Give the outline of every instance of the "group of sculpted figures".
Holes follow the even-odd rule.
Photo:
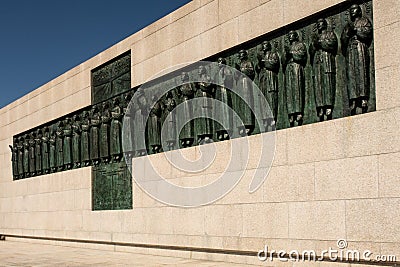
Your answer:
[[[122,119],[130,100],[131,94],[129,93],[122,96],[91,107],[91,109],[82,111],[59,121],[54,125],[44,127],[18,137],[14,137],[14,145],[10,147],[12,152],[13,170],[14,177],[19,179],[57,172],[82,167],[86,167],[92,165],[96,166],[101,163],[118,162],[122,159]]]
[[[274,114],[273,124],[276,120],[278,97],[278,75],[281,61],[284,75],[285,98],[290,126],[302,125],[304,116],[305,90],[305,69],[309,55],[312,68],[313,86],[317,115],[321,121],[331,119],[335,102],[336,84],[336,56],[338,52],[338,38],[333,30],[328,29],[327,19],[319,19],[316,24],[316,34],[311,37],[309,48],[304,42],[299,40],[299,34],[295,31],[289,31],[288,36],[289,46],[286,46],[280,60],[279,53],[271,51],[271,45],[267,42],[262,43],[264,54],[261,58],[260,88],[267,99]],[[367,112],[370,92],[370,62],[369,47],[372,41],[373,31],[371,20],[363,16],[360,5],[351,5],[350,10],[350,20],[345,26],[340,37],[342,52],[346,59],[347,86],[351,115]]]
[[[162,96],[158,102],[156,94],[150,97],[142,89],[136,90],[134,99],[131,91],[96,105],[59,121],[55,124],[15,137],[11,146],[14,178],[19,179],[87,166],[119,162],[125,157],[129,158],[146,155],[150,151],[157,154],[162,151],[161,126],[166,123],[166,134],[163,138],[169,150],[181,147],[189,147],[196,143],[203,144],[217,140],[221,141],[229,139],[235,130],[239,136],[251,135],[255,128],[255,118],[250,106],[233,100],[234,97],[230,89],[236,86],[241,93],[244,101],[253,106],[258,97],[253,94],[253,82],[258,73],[257,83],[272,112],[267,112],[264,106],[260,106],[265,131],[275,130],[278,110],[279,73],[282,69],[285,92],[283,101],[286,105],[290,126],[302,125],[304,116],[305,94],[305,68],[309,57],[312,68],[313,86],[317,115],[321,121],[331,119],[335,103],[336,83],[336,57],[339,45],[339,39],[333,30],[328,29],[327,19],[319,19],[316,23],[316,33],[312,36],[308,46],[299,38],[297,31],[290,31],[287,36],[288,44],[281,53],[273,50],[269,41],[262,42],[262,51],[257,57],[257,62],[250,61],[246,50],[239,51],[239,61],[235,66],[240,72],[235,72],[227,66],[225,58],[219,58],[216,76],[213,80],[204,65],[198,68],[198,76],[202,82],[192,83],[187,72],[181,74],[181,85]],[[350,20],[345,26],[340,37],[341,51],[346,60],[347,85],[351,115],[367,112],[370,90],[369,49],[372,39],[373,31],[371,21],[363,15],[359,5],[352,5],[349,10]],[[243,123],[234,130],[232,109],[238,113]],[[212,98],[220,101],[226,105],[212,106]],[[199,98],[201,102],[195,106],[190,99]],[[183,112],[175,113],[175,108],[181,104]],[[183,129],[176,129],[179,122],[183,125]],[[225,123],[223,127],[211,119]],[[202,117],[193,120],[193,113]],[[218,86],[212,84],[212,80],[217,81]],[[151,102],[157,103],[149,108]],[[124,150],[121,146],[124,138]],[[122,124],[127,131],[122,131]]]

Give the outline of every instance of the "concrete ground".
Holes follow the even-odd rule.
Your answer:
[[[170,257],[147,255],[119,252],[99,250],[83,248],[66,247],[60,246],[31,243],[7,241],[0,241],[0,266],[39,266],[43,267],[58,266],[111,266],[245,266],[239,264],[216,262],[188,259]]]

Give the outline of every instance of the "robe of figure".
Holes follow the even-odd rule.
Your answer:
[[[29,177],[30,175],[30,162],[29,157],[30,159],[29,152],[29,141],[26,136],[26,138],[24,142],[24,144],[23,162],[24,167],[23,167],[25,175],[25,177]]]
[[[271,119],[277,120],[278,106],[278,77],[280,65],[280,59],[278,53],[270,51],[266,51],[261,60],[261,66],[262,68],[260,73],[259,82],[260,89],[263,94],[269,105],[270,111],[264,105],[260,105],[261,112],[263,120]],[[269,112],[272,111],[272,114]]]
[[[43,137],[42,138],[42,167],[44,171],[48,171],[50,169],[49,160],[49,137],[47,133],[44,133]]]
[[[90,138],[91,143],[90,144],[90,151],[91,159],[94,160],[98,160],[99,158],[99,144],[100,146],[99,139],[99,133],[100,119],[97,113],[95,113],[91,119]]]
[[[116,156],[122,154],[122,144],[121,140],[122,132],[122,125],[121,120],[123,116],[122,110],[120,106],[116,105],[111,112],[112,119],[111,123],[110,132],[110,154]]]
[[[62,168],[64,166],[64,162],[63,143],[63,131],[61,127],[59,127],[56,132],[56,165],[58,168]]]
[[[124,133],[123,140],[123,150],[127,153],[133,153],[134,149],[133,144],[133,134],[132,136],[133,128],[133,123],[132,123],[134,115],[133,110],[133,105],[129,104],[130,99],[127,99],[127,101],[125,105],[123,110],[125,115],[124,114],[123,121],[123,135]]]
[[[342,35],[342,48],[346,57],[347,73],[347,84],[349,99],[352,100],[360,98],[368,100],[370,93],[370,64],[369,45],[372,39],[373,33],[372,24],[367,17],[361,17],[355,19],[354,23],[345,25]]]
[[[11,158],[12,164],[12,170],[13,176],[14,178],[18,176],[18,162],[17,164],[18,156],[17,147],[15,141],[13,142],[13,146],[10,146],[11,151],[12,155],[12,160]]]
[[[38,136],[35,140],[35,159],[36,171],[40,173],[42,170],[42,149],[41,138],[38,134]]]
[[[19,143],[18,146],[18,173],[20,177],[22,177],[24,173],[24,147],[22,143]]]
[[[35,150],[35,145],[36,145],[35,141],[33,137],[31,137],[31,139],[29,141],[29,173],[30,171],[31,175],[34,175],[36,171]]]
[[[198,138],[202,139],[205,137],[212,137],[213,133],[213,129],[212,124],[213,126],[212,115],[213,109],[212,102],[213,88],[213,84],[205,82],[197,83],[198,89],[196,93],[196,97],[201,100],[196,102],[197,106],[194,108],[197,109],[196,114],[197,116],[201,116],[195,120],[196,124],[195,126],[197,133]],[[202,76],[204,77],[199,79],[203,81],[206,80],[210,81],[211,79],[208,77]]]
[[[161,123],[162,107],[160,102],[157,102],[153,107],[150,112],[150,114],[148,122],[148,139],[150,147],[155,148],[161,148]]]
[[[336,35],[333,31],[324,31],[316,37],[312,45],[314,53],[310,56],[312,57],[314,89],[316,108],[329,107],[333,107],[335,102],[336,80],[336,62],[335,58],[337,50],[338,43]]]
[[[133,141],[134,147],[136,152],[140,152],[141,153],[147,151],[145,139],[146,137],[146,124],[147,112],[146,108],[137,108],[137,109],[134,115],[134,130]]]
[[[74,122],[74,123],[72,126],[73,131],[72,144],[72,155],[73,161],[75,164],[79,164],[81,161],[81,127],[79,122]]]
[[[228,67],[223,65],[218,71],[216,80],[218,84],[216,88],[215,95],[215,99],[221,102],[218,106],[214,108],[214,116],[215,120],[220,123],[216,123],[216,129],[217,135],[224,134],[221,131],[229,134],[230,136],[233,132],[233,108],[232,91],[234,84],[234,79],[232,71]],[[223,122],[225,126],[225,129],[222,124]]]
[[[89,160],[90,162],[90,139],[89,137],[90,123],[88,118],[84,118],[82,122],[81,129],[81,161],[85,163],[87,163]]]
[[[181,140],[186,139],[194,139],[194,134],[193,111],[193,107],[191,99],[193,99],[195,91],[195,89],[192,83],[188,83],[190,84],[184,84],[178,88],[179,91],[182,96],[182,104],[181,102],[182,108],[180,114],[178,114],[179,125],[181,126],[184,125],[179,135]]]
[[[166,134],[165,139],[169,146],[172,146],[176,144],[177,135],[176,132],[176,114],[174,110],[176,106],[176,103],[171,93],[167,96],[166,105],[165,103],[166,107],[167,117],[166,115],[167,121],[164,123],[167,123],[166,127]]]
[[[57,161],[56,144],[56,138],[53,136],[52,135],[49,139],[49,147],[50,145],[49,154],[49,163],[50,169],[54,170],[57,166]]]
[[[290,46],[289,51],[289,55],[288,61],[286,66],[285,77],[287,110],[289,115],[294,114],[304,114],[305,88],[305,81],[304,66],[307,59],[307,50],[305,44],[301,42],[296,41]]]
[[[109,147],[110,133],[110,124],[111,116],[110,112],[107,107],[103,112],[102,116],[101,117],[100,136],[100,157],[103,158],[108,158],[110,155]]]
[[[67,124],[64,129],[64,146],[63,150],[64,154],[64,165],[68,165],[72,164],[72,129],[70,125],[68,124]]]
[[[240,65],[240,70],[241,74],[237,82],[238,90],[243,98],[235,103],[235,111],[237,111],[246,129],[250,129],[250,132],[254,130],[255,124],[255,118],[252,110],[254,107],[253,84],[253,80],[255,77],[255,69],[253,64],[250,60],[246,60],[242,61]],[[241,98],[238,95],[237,98]]]

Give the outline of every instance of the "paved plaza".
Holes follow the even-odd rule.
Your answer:
[[[239,264],[216,262],[188,259],[148,255],[129,253],[70,247],[20,242],[6,241],[0,243],[0,266],[38,266],[42,267],[59,266],[110,266],[205,266],[209,267],[214,266],[245,266]]]

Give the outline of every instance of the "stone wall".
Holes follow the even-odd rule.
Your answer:
[[[133,189],[133,210],[115,211],[91,211],[91,167],[17,181],[13,181],[9,146],[13,136],[91,104],[91,70],[129,50],[132,51],[132,87],[140,85],[163,69],[177,64],[203,59],[345,1],[341,0],[309,1],[305,0],[195,0],[0,110],[0,233],[7,235],[115,242],[256,252],[268,245],[274,249],[322,250],[336,246],[337,239],[346,238],[351,249],[368,249],[377,254],[400,255],[400,213],[397,208],[400,203],[400,177],[397,170],[400,160],[400,104],[400,52],[398,48],[400,17],[400,2],[396,0],[373,0],[376,80],[376,112],[277,131],[275,160],[263,187],[252,195],[247,192],[254,169],[266,167],[255,165],[261,136],[249,137],[252,157],[247,165],[237,166],[237,171],[245,170],[243,179],[231,193],[214,204],[194,209],[173,208],[156,202],[135,185]],[[203,173],[189,175],[167,165],[163,154],[151,155],[174,183],[195,186],[210,182],[221,174],[232,141],[216,143],[218,153],[214,164]],[[185,250],[160,250],[149,247],[134,248],[117,246],[117,250],[173,255],[248,263],[257,263],[256,257],[251,257]],[[199,159],[199,147],[192,147],[183,151],[188,158]],[[65,245],[90,245],[53,241]],[[293,264],[308,266],[312,265],[306,262]],[[281,266],[275,262],[270,266]],[[281,264],[289,267],[293,263]]]

